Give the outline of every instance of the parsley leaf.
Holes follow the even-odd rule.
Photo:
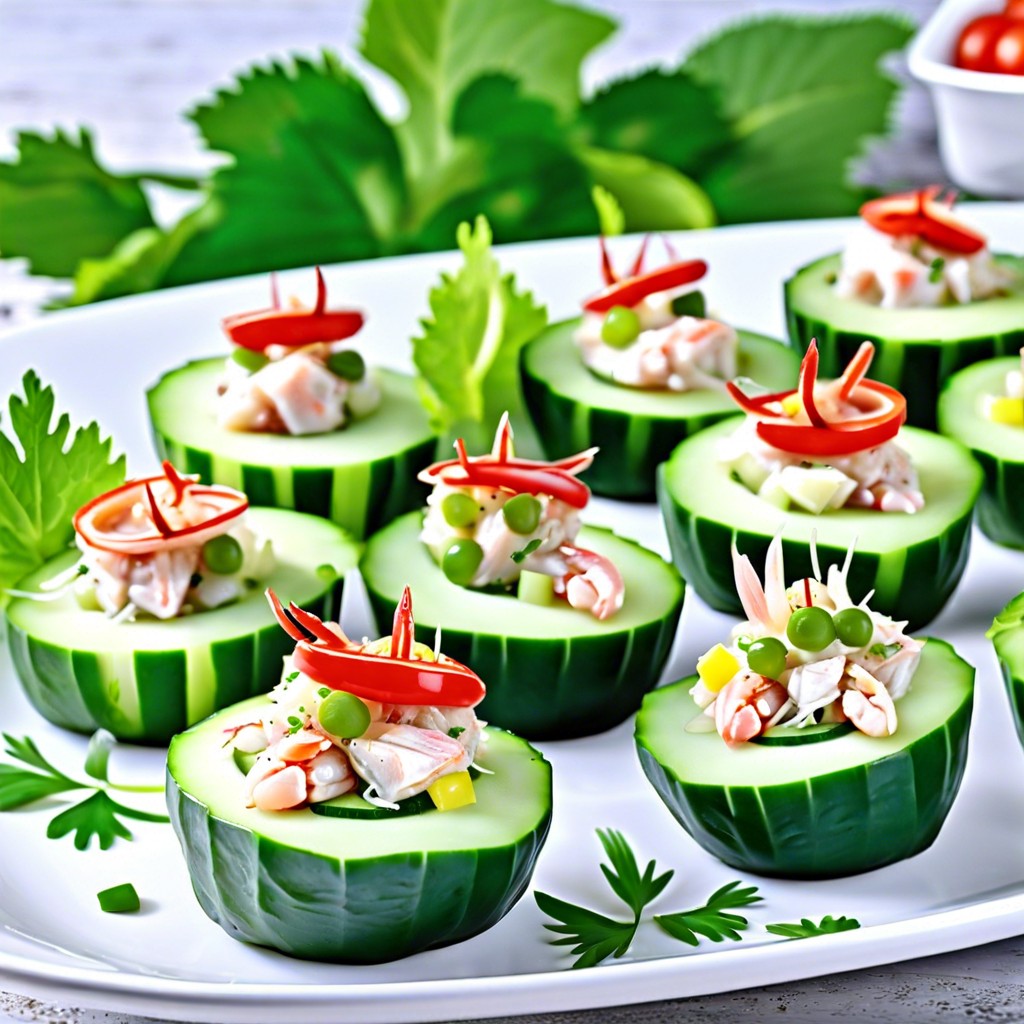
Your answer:
[[[869,649],[870,654],[887,659],[902,650],[901,644],[893,642],[888,644],[880,643],[873,644]]]
[[[865,138],[885,133],[899,84],[877,66],[884,54],[903,48],[913,31],[911,24],[901,17],[880,13],[842,18],[769,16],[745,21],[719,33],[689,55],[682,69],[701,85],[718,90],[722,112],[731,120],[736,142],[698,178],[724,223],[854,214],[864,195],[848,183],[847,165],[862,152]]]
[[[9,399],[9,423],[13,438],[0,431],[0,588],[10,586],[68,546],[73,537],[71,518],[75,510],[98,493],[120,485],[126,476],[124,455],[111,461],[111,441],[102,439],[96,422],[76,430],[69,445],[70,422],[67,414],[61,414],[54,423],[54,395],[51,387],[43,387],[34,371],[28,371],[23,378],[24,398],[15,393]]]
[[[58,775],[44,775],[24,770],[8,764],[0,764],[0,811],[12,810],[62,792],[83,787],[79,784]]]
[[[579,955],[572,968],[583,968],[593,966],[610,956],[622,957],[628,949],[639,925],[643,909],[661,893],[673,875],[673,870],[654,877],[655,861],[650,861],[641,875],[633,852],[621,832],[609,829],[596,831],[611,863],[611,867],[601,864],[601,870],[613,891],[633,912],[632,921],[619,921],[585,908],[561,900],[542,892],[535,892],[535,899],[541,911],[559,923],[545,924],[545,928],[564,937],[551,941],[555,945],[570,945],[572,955]]]
[[[602,186],[594,185],[592,189],[592,199],[598,214],[600,229],[600,234],[609,237],[621,234],[625,231],[625,217],[621,207],[614,195]]]
[[[96,790],[90,797],[57,815],[48,825],[46,834],[49,839],[57,839],[74,832],[74,846],[79,850],[86,850],[94,837],[98,839],[100,849],[105,850],[110,848],[116,838],[132,839],[132,833],[119,817],[126,817],[149,822],[168,822],[167,816],[139,811],[125,806],[115,801],[103,790]]]
[[[542,538],[535,538],[530,541],[521,549],[511,554],[511,560],[517,564],[522,563],[527,557],[539,548],[542,542]]]
[[[413,360],[421,376],[422,397],[437,431],[464,436],[470,451],[490,445],[491,434],[503,411],[508,411],[515,425],[529,437],[529,427],[525,422],[519,381],[518,362],[520,349],[546,325],[546,310],[535,303],[531,293],[517,291],[513,275],[503,275],[490,250],[492,235],[486,219],[478,217],[474,227],[465,222],[458,227],[457,240],[465,261],[455,275],[443,274],[441,284],[431,290],[429,298],[431,317],[420,322],[424,333],[413,339]]]
[[[860,922],[856,919],[843,916],[836,918],[826,914],[817,925],[810,919],[804,918],[798,923],[779,923],[766,925],[766,930],[773,934],[792,939],[798,939],[853,930],[860,928]]]
[[[740,933],[749,927],[747,919],[741,915],[728,913],[727,910],[753,904],[762,900],[754,886],[745,886],[738,880],[727,884],[716,890],[702,907],[666,915],[656,915],[654,921],[671,936],[695,947],[700,943],[699,935],[718,943],[726,938],[738,942],[741,938]]]
[[[455,726],[448,729],[447,735],[451,738],[457,738],[465,731],[465,727]]]

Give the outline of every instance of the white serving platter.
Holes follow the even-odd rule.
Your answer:
[[[69,840],[47,841],[44,826],[54,812],[36,806],[0,815],[0,987],[53,1000],[169,1019],[277,1024],[446,1020],[591,1008],[765,985],[967,947],[1024,932],[1024,758],[1011,724],[994,654],[983,634],[996,610],[1024,587],[1024,554],[1000,550],[977,533],[967,573],[958,594],[928,632],[949,639],[979,671],[970,756],[961,793],[936,844],[914,859],[854,878],[812,883],[765,880],[741,875],[704,853],[682,832],[645,781],[634,754],[631,722],[591,739],[539,744],[555,766],[555,822],[533,882],[536,888],[613,915],[619,910],[600,876],[596,827],[622,829],[644,862],[651,857],[676,874],[657,906],[666,912],[700,905],[716,887],[739,876],[759,885],[765,902],[748,910],[752,926],[739,943],[685,947],[645,923],[627,957],[575,972],[567,952],[549,944],[543,917],[529,894],[491,931],[461,944],[377,967],[349,967],[302,962],[235,942],[207,919],[196,903],[170,827],[137,823],[135,841],[78,853]],[[267,280],[252,278],[180,289],[52,315],[0,339],[0,395],[14,389],[24,370],[34,366],[78,422],[96,417],[128,453],[131,473],[153,468],[143,391],[163,370],[194,356],[225,351],[217,324],[221,315],[265,304]],[[782,335],[781,281],[798,266],[840,246],[851,221],[746,226],[677,236],[680,254],[707,258],[712,268],[706,290],[714,307],[738,325]],[[345,265],[327,270],[332,300],[362,306],[370,313],[361,350],[378,363],[409,367],[409,341],[440,271],[457,267],[459,257],[450,253]],[[509,246],[498,251],[502,263],[548,304],[553,319],[574,314],[578,299],[596,288],[598,259],[593,239]],[[23,700],[4,649],[0,654],[2,729],[15,735],[30,734],[61,768],[79,769],[87,741],[47,725]],[[690,673],[697,655],[728,630],[729,622],[690,594],[666,679]],[[668,552],[656,507],[594,500],[590,518]],[[967,207],[967,216],[989,233],[995,248],[1019,249],[1024,233],[1024,203]],[[862,929],[800,942],[775,939],[763,924],[827,914],[855,916]],[[121,746],[114,754],[114,775],[132,782],[161,780],[162,752]],[[145,900],[140,914],[115,916],[100,913],[95,892],[130,879]],[[347,589],[344,620],[355,634],[364,628],[364,598],[357,577]],[[311,273],[284,274],[283,290],[312,293]],[[619,239],[614,246],[625,259],[636,240]]]

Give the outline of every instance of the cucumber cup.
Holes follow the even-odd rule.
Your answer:
[[[977,508],[977,522],[982,531],[997,544],[1024,550],[1024,518],[1021,513],[1024,503],[1024,427],[1015,424],[995,422],[984,414],[986,397],[1004,395],[1007,375],[1021,366],[1020,356],[983,361],[960,371],[948,380],[939,400],[938,417],[940,430],[969,449],[984,471],[984,486]]]
[[[580,319],[554,324],[523,349],[520,365],[523,389],[527,406],[548,458],[557,459],[596,445],[600,448],[600,458],[581,477],[599,494],[621,499],[650,500],[654,497],[656,469],[680,441],[735,411],[727,392],[707,388],[681,392],[624,387],[598,376],[585,367],[573,336],[581,323]],[[765,337],[740,330],[737,364],[737,374],[758,380],[774,391],[784,388],[796,373],[799,358],[793,349]]]
[[[974,670],[943,641],[930,639],[925,643],[909,692],[898,701],[899,726],[894,735],[880,738],[847,729],[790,730],[805,743],[780,745],[752,741],[735,750],[725,745],[716,731],[687,731],[697,712],[689,691],[697,677],[654,691],[645,698],[636,723],[636,742],[642,769],[677,821],[705,850],[737,869],[772,876],[799,879],[831,878],[868,871],[922,852],[934,842],[956,795],[964,770],[972,708]]]
[[[337,617],[345,572],[355,566],[359,548],[342,529],[325,520],[300,513],[270,509],[248,509],[247,518],[254,531],[271,541],[276,565],[233,603],[164,621],[141,617],[134,621],[115,621],[101,611],[83,609],[69,590],[54,600],[41,586],[75,565],[78,552],[60,555],[20,582],[18,590],[41,594],[46,600],[15,596],[5,608],[8,640],[15,670],[31,703],[46,719],[60,726],[89,734],[102,726],[124,741],[165,744],[173,734],[240,699],[267,691],[279,678],[282,658],[293,646],[274,621],[262,593],[268,585],[290,594],[324,617]]]
[[[551,769],[547,761],[523,740],[490,727],[478,762],[489,771],[475,779],[476,804],[445,812],[434,810],[390,818],[343,818],[316,814],[308,808],[279,812],[246,808],[245,776],[224,744],[225,732],[260,718],[270,702],[259,696],[217,714],[173,739],[168,753],[167,798],[171,820],[184,852],[195,893],[204,911],[232,937],[306,959],[365,964],[389,961],[468,938],[496,924],[525,891],[551,822]]]
[[[995,619],[987,635],[992,640],[998,659],[1003,677],[1018,738],[1024,746],[1024,592],[1008,603]]]

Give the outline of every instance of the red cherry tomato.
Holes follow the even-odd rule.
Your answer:
[[[1010,18],[1024,20],[1024,0],[1007,0],[1003,13]]]
[[[1006,29],[1014,25],[1013,19],[1002,14],[991,14],[979,17],[968,23],[960,35],[957,45],[954,62],[956,66],[967,70],[987,72],[993,71],[993,61],[996,44]]]
[[[1004,31],[996,43],[992,61],[991,70],[997,73],[1013,75],[1024,75],[1024,19],[1013,24]],[[1024,8],[1021,15],[1024,17]]]

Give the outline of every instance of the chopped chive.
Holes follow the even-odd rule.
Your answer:
[[[285,677],[285,681],[289,683],[297,679],[300,673],[298,671],[294,671]]]
[[[454,726],[449,729],[447,735],[452,738],[457,738],[465,731],[465,727]]]
[[[295,716],[288,716],[287,721],[290,726],[289,734],[292,735],[301,729],[303,726],[302,720]]]
[[[132,883],[125,883],[100,891],[97,895],[101,910],[108,913],[136,912],[141,908],[141,901]]]

